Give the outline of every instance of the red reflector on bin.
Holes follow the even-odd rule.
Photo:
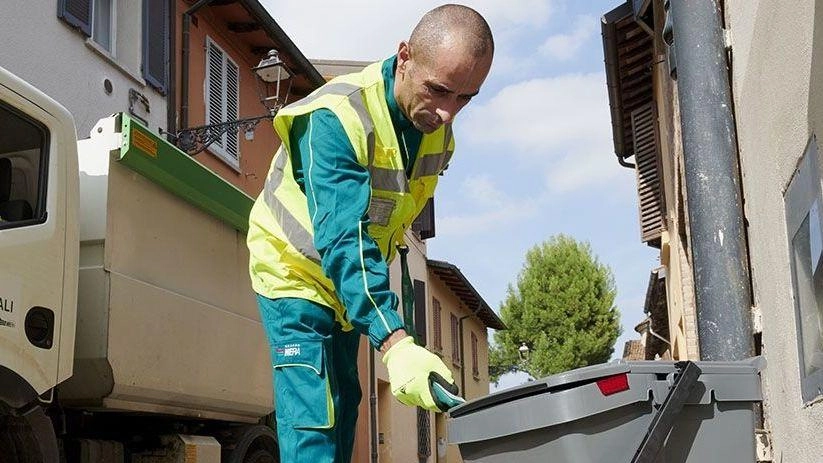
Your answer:
[[[629,389],[628,379],[628,375],[624,373],[604,378],[597,381],[596,383],[602,394],[606,396],[621,392]]]

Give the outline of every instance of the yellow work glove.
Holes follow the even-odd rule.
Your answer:
[[[447,382],[449,387],[456,393],[457,388],[451,372],[441,359],[426,349],[415,344],[412,337],[408,336],[395,343],[383,356],[383,362],[387,366],[392,393],[401,403],[411,406],[419,406],[429,410],[438,412],[446,410],[440,408],[433,397],[430,385],[430,375],[434,373]]]

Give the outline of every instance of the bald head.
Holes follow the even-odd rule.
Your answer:
[[[448,4],[437,8],[425,14],[413,31],[410,39],[399,44],[396,60],[394,95],[400,110],[412,123],[416,129],[424,133],[432,133],[444,124],[451,123],[457,113],[477,95],[491,67],[494,46],[490,28],[482,16],[472,9],[461,5]]]
[[[409,40],[409,44],[414,54],[419,54],[419,58],[427,62],[431,62],[432,55],[442,47],[460,47],[464,53],[469,53],[472,58],[480,58],[488,56],[493,53],[494,45],[492,34],[489,25],[481,15],[473,9],[462,5],[447,4],[436,8],[425,14],[413,30]]]

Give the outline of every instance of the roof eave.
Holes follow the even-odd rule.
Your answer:
[[[484,324],[486,327],[498,330],[503,330],[507,329],[506,325],[484,300],[458,267],[448,262],[429,259],[427,259],[427,266],[447,271],[457,278],[464,289],[470,292],[477,301],[476,307],[473,311],[473,315],[477,316]],[[448,285],[448,282],[443,282]]]
[[[327,82],[315,67],[311,63],[267,11],[258,0],[241,0],[248,10],[262,26],[268,35],[278,42],[281,46],[280,52],[288,55],[292,57],[296,65],[296,69],[291,69],[296,73],[300,73],[304,74],[309,82],[316,88],[321,86]]]

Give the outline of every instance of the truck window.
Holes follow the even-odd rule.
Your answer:
[[[4,103],[0,102],[0,230],[45,222],[45,195],[48,143],[48,131],[43,125]]]

